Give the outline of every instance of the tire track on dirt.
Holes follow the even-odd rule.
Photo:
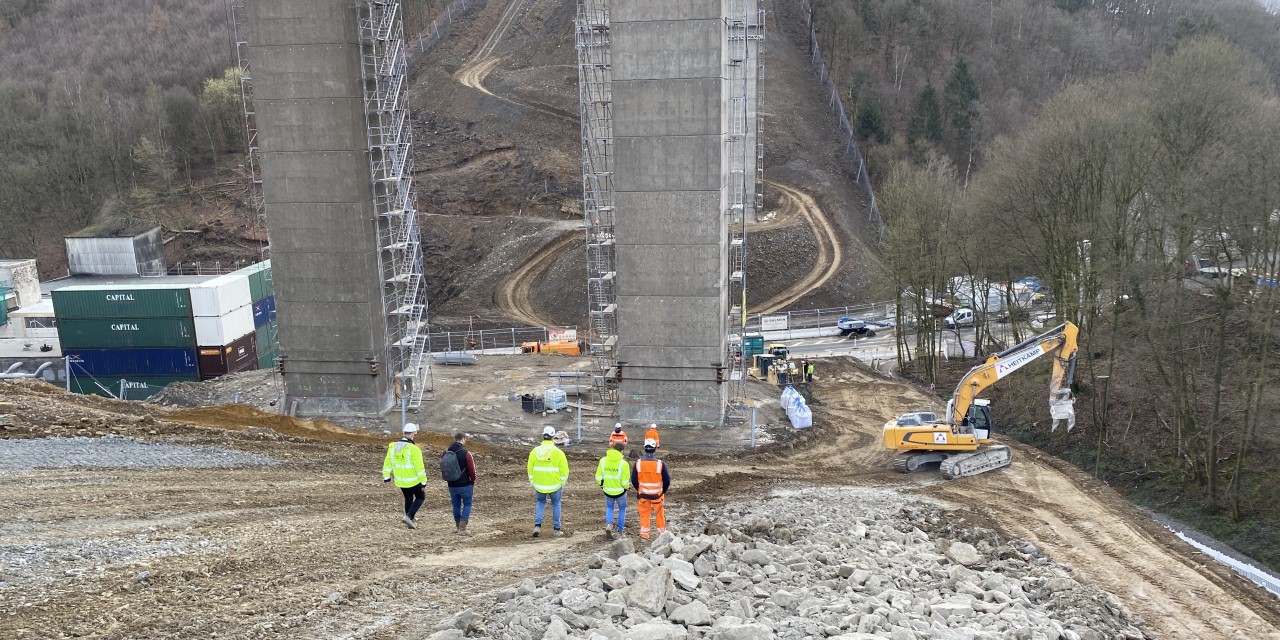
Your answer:
[[[506,279],[495,294],[495,302],[499,308],[516,320],[528,323],[533,326],[553,326],[554,321],[542,315],[532,303],[530,294],[535,285],[561,254],[576,242],[581,240],[581,231],[574,230],[563,234],[537,251],[532,257]]]
[[[774,312],[795,303],[805,295],[827,283],[839,270],[843,261],[843,250],[834,227],[812,197],[795,188],[767,180],[768,184],[780,190],[786,198],[794,201],[803,218],[813,231],[818,245],[818,252],[814,270],[789,287],[758,306],[758,311],[764,313]]]
[[[578,118],[552,108],[515,100],[492,92],[483,84],[486,78],[501,61],[503,57],[496,57],[481,60],[467,64],[454,73],[454,78],[461,84],[495,98],[523,108],[557,118],[574,122],[578,122]]]
[[[519,8],[523,5],[526,0],[508,0],[507,6],[503,10],[497,23],[486,39],[467,62],[472,63],[488,58],[492,54],[519,12]]]

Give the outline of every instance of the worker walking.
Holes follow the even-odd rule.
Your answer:
[[[651,424],[646,432],[644,437],[646,446],[650,440],[654,443],[655,450],[660,447],[660,440],[656,424]]]
[[[650,513],[655,514],[656,526],[659,533],[666,532],[666,522],[664,508],[664,500],[670,484],[670,476],[664,461],[657,459],[655,454],[658,447],[657,442],[651,439],[645,439],[643,457],[636,461],[632,471],[632,483],[637,489],[638,504],[637,504],[640,521],[640,538],[649,539],[650,523]]]
[[[615,444],[621,444],[625,447],[628,442],[628,437],[624,431],[622,425],[616,422],[613,431],[609,437],[609,444],[611,448]]]
[[[551,500],[554,531],[554,535],[559,536],[563,535],[561,524],[561,499],[564,485],[568,478],[569,470],[566,457],[553,441],[556,435],[556,428],[547,425],[543,431],[542,442],[530,452],[527,464],[527,470],[529,481],[535,492],[536,502],[535,521],[532,536],[539,538],[547,501]]]
[[[627,507],[626,495],[632,484],[628,465],[622,454],[625,444],[621,442],[612,444],[598,464],[595,478],[597,483],[602,489],[605,496],[605,529],[607,537],[623,536]]]
[[[457,535],[468,537],[467,528],[472,507],[476,476],[473,455],[465,448],[466,436],[460,432],[455,434],[453,443],[442,453],[440,461],[441,478],[447,483],[451,500]]]
[[[421,450],[414,442],[419,425],[412,423],[407,423],[403,426],[401,439],[389,444],[384,461],[383,473],[384,483],[390,483],[394,479],[395,486],[402,491],[405,503],[403,521],[409,529],[416,529],[415,516],[425,499],[425,489],[426,475]]]

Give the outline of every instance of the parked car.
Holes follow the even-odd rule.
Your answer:
[[[943,320],[944,324],[946,328],[951,329],[968,326],[973,326],[976,321],[976,315],[974,310],[970,308],[959,308],[954,311]]]
[[[876,325],[863,320],[850,317],[842,317],[837,322],[837,328],[839,328],[842,336],[850,336],[866,338],[872,338],[876,336],[875,329]]]

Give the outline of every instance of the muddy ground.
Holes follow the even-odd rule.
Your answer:
[[[523,469],[527,447],[477,434],[474,448],[479,469],[472,539],[455,538],[442,483],[431,481],[419,529],[411,532],[398,523],[400,495],[379,480],[385,435],[258,413],[247,407],[180,409],[67,394],[46,384],[4,382],[0,391],[15,421],[0,432],[6,440],[58,436],[130,436],[143,441],[212,446],[270,457],[278,464],[227,469],[28,469],[0,475],[0,637],[30,638],[393,637],[416,635],[462,608],[486,609],[499,590],[524,580],[579,566],[608,543],[598,531],[599,497],[590,477],[600,445],[571,446],[564,538],[530,540],[532,500]],[[663,436],[675,481],[669,509],[677,531],[683,514],[751,496],[780,482],[827,486],[890,486],[947,501],[958,515],[1035,544],[1082,579],[1115,594],[1159,638],[1280,638],[1280,607],[1275,599],[1203,558],[1107,488],[1059,461],[1016,444],[1013,467],[975,478],[945,483],[933,474],[902,476],[888,471],[890,454],[879,446],[880,427],[892,415],[928,404],[923,392],[842,360],[816,386],[815,427],[755,454],[737,445],[715,454],[692,452]],[[424,434],[429,457],[448,441],[443,434]]]

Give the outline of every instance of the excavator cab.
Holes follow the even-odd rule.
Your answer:
[[[959,426],[962,433],[972,433],[980,443],[989,440],[993,427],[993,422],[990,410],[990,399],[975,399],[968,413]]]

